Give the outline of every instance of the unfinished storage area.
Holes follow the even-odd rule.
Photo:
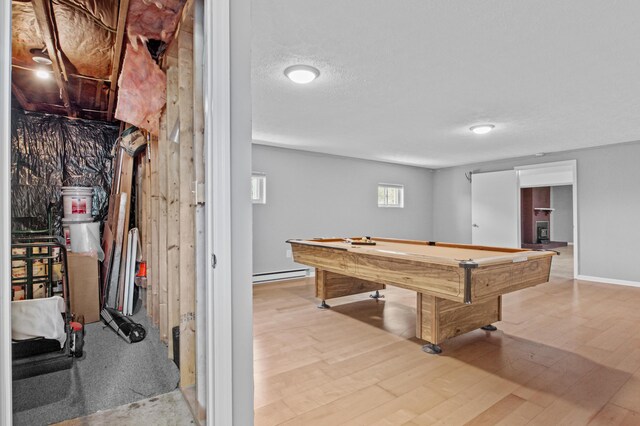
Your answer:
[[[166,401],[165,411],[180,423],[203,422],[205,414],[195,385],[199,372],[196,360],[196,265],[205,257],[202,249],[197,250],[196,209],[201,209],[204,168],[202,89],[193,77],[203,52],[194,52],[194,0],[12,0],[12,75],[11,150],[12,278],[13,420],[16,425],[49,424],[90,415],[141,400]],[[158,397],[172,392],[173,397]]]

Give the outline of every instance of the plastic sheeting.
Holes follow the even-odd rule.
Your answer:
[[[118,127],[104,122],[77,120],[72,120],[59,116],[34,113],[27,113],[17,110],[12,110],[11,133],[12,157],[11,162],[12,184],[12,208],[13,229],[47,229],[47,206],[53,202],[54,219],[53,224],[59,235],[63,210],[61,191],[62,186],[82,186],[94,188],[92,215],[101,221],[105,220],[108,213],[108,198],[110,191],[112,176],[112,160],[111,150],[118,136]]]

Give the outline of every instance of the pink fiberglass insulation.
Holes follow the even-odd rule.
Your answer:
[[[152,58],[146,47],[138,47],[137,51],[131,44],[127,43],[122,69],[118,82],[118,101],[115,116],[118,119],[147,130],[152,134],[157,136],[159,132],[159,118],[166,101],[166,76]]]
[[[138,38],[144,43],[148,39],[160,40],[168,44],[172,40],[180,18],[181,12],[186,0],[131,0],[129,6],[127,18],[127,31],[130,42],[136,47]]]

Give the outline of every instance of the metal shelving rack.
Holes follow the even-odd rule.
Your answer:
[[[32,341],[13,342],[12,353],[13,351],[12,371],[14,380],[21,379],[60,370],[71,368],[73,361],[71,349],[71,329],[70,325],[71,317],[67,257],[66,247],[62,238],[54,236],[32,236],[28,237],[14,238],[12,244],[12,259],[20,260],[28,264],[37,261],[47,261],[48,269],[44,282],[49,286],[47,292],[54,294],[52,285],[55,281],[52,266],[56,260],[60,262],[60,280],[62,288],[61,295],[65,302],[65,311],[63,315],[65,326],[65,332],[67,336],[64,347],[54,351],[38,349],[24,355],[16,356],[16,345],[29,345]],[[12,285],[25,285],[25,299],[30,298],[29,287],[33,290],[35,276],[27,272],[26,276],[17,284],[12,280]],[[13,255],[14,250],[20,254]],[[37,343],[39,339],[31,339]]]
[[[65,246],[58,237],[50,236],[31,236],[27,237],[14,238],[12,245],[12,278],[11,282],[12,290],[12,300],[19,299],[28,299],[48,297],[58,294],[64,293],[63,279],[64,269],[64,257],[59,245]],[[23,292],[23,297],[16,297],[17,288],[21,288]]]
[[[50,244],[61,242],[58,237],[53,236],[53,211],[54,205],[52,202],[47,209],[47,228],[31,230],[25,229],[12,231],[12,300],[50,297],[64,292],[62,284],[64,271],[61,252],[59,248]],[[22,297],[16,297],[17,288],[22,288]]]

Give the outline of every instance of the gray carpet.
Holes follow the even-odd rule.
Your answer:
[[[13,415],[14,425],[44,425],[82,416],[172,391],[176,388],[179,380],[179,371],[173,362],[167,358],[167,347],[160,342],[158,329],[150,326],[145,311],[142,309],[131,318],[146,328],[148,336],[141,342],[129,344],[101,322],[86,325],[84,356],[76,361],[72,369],[48,374],[13,382]]]

